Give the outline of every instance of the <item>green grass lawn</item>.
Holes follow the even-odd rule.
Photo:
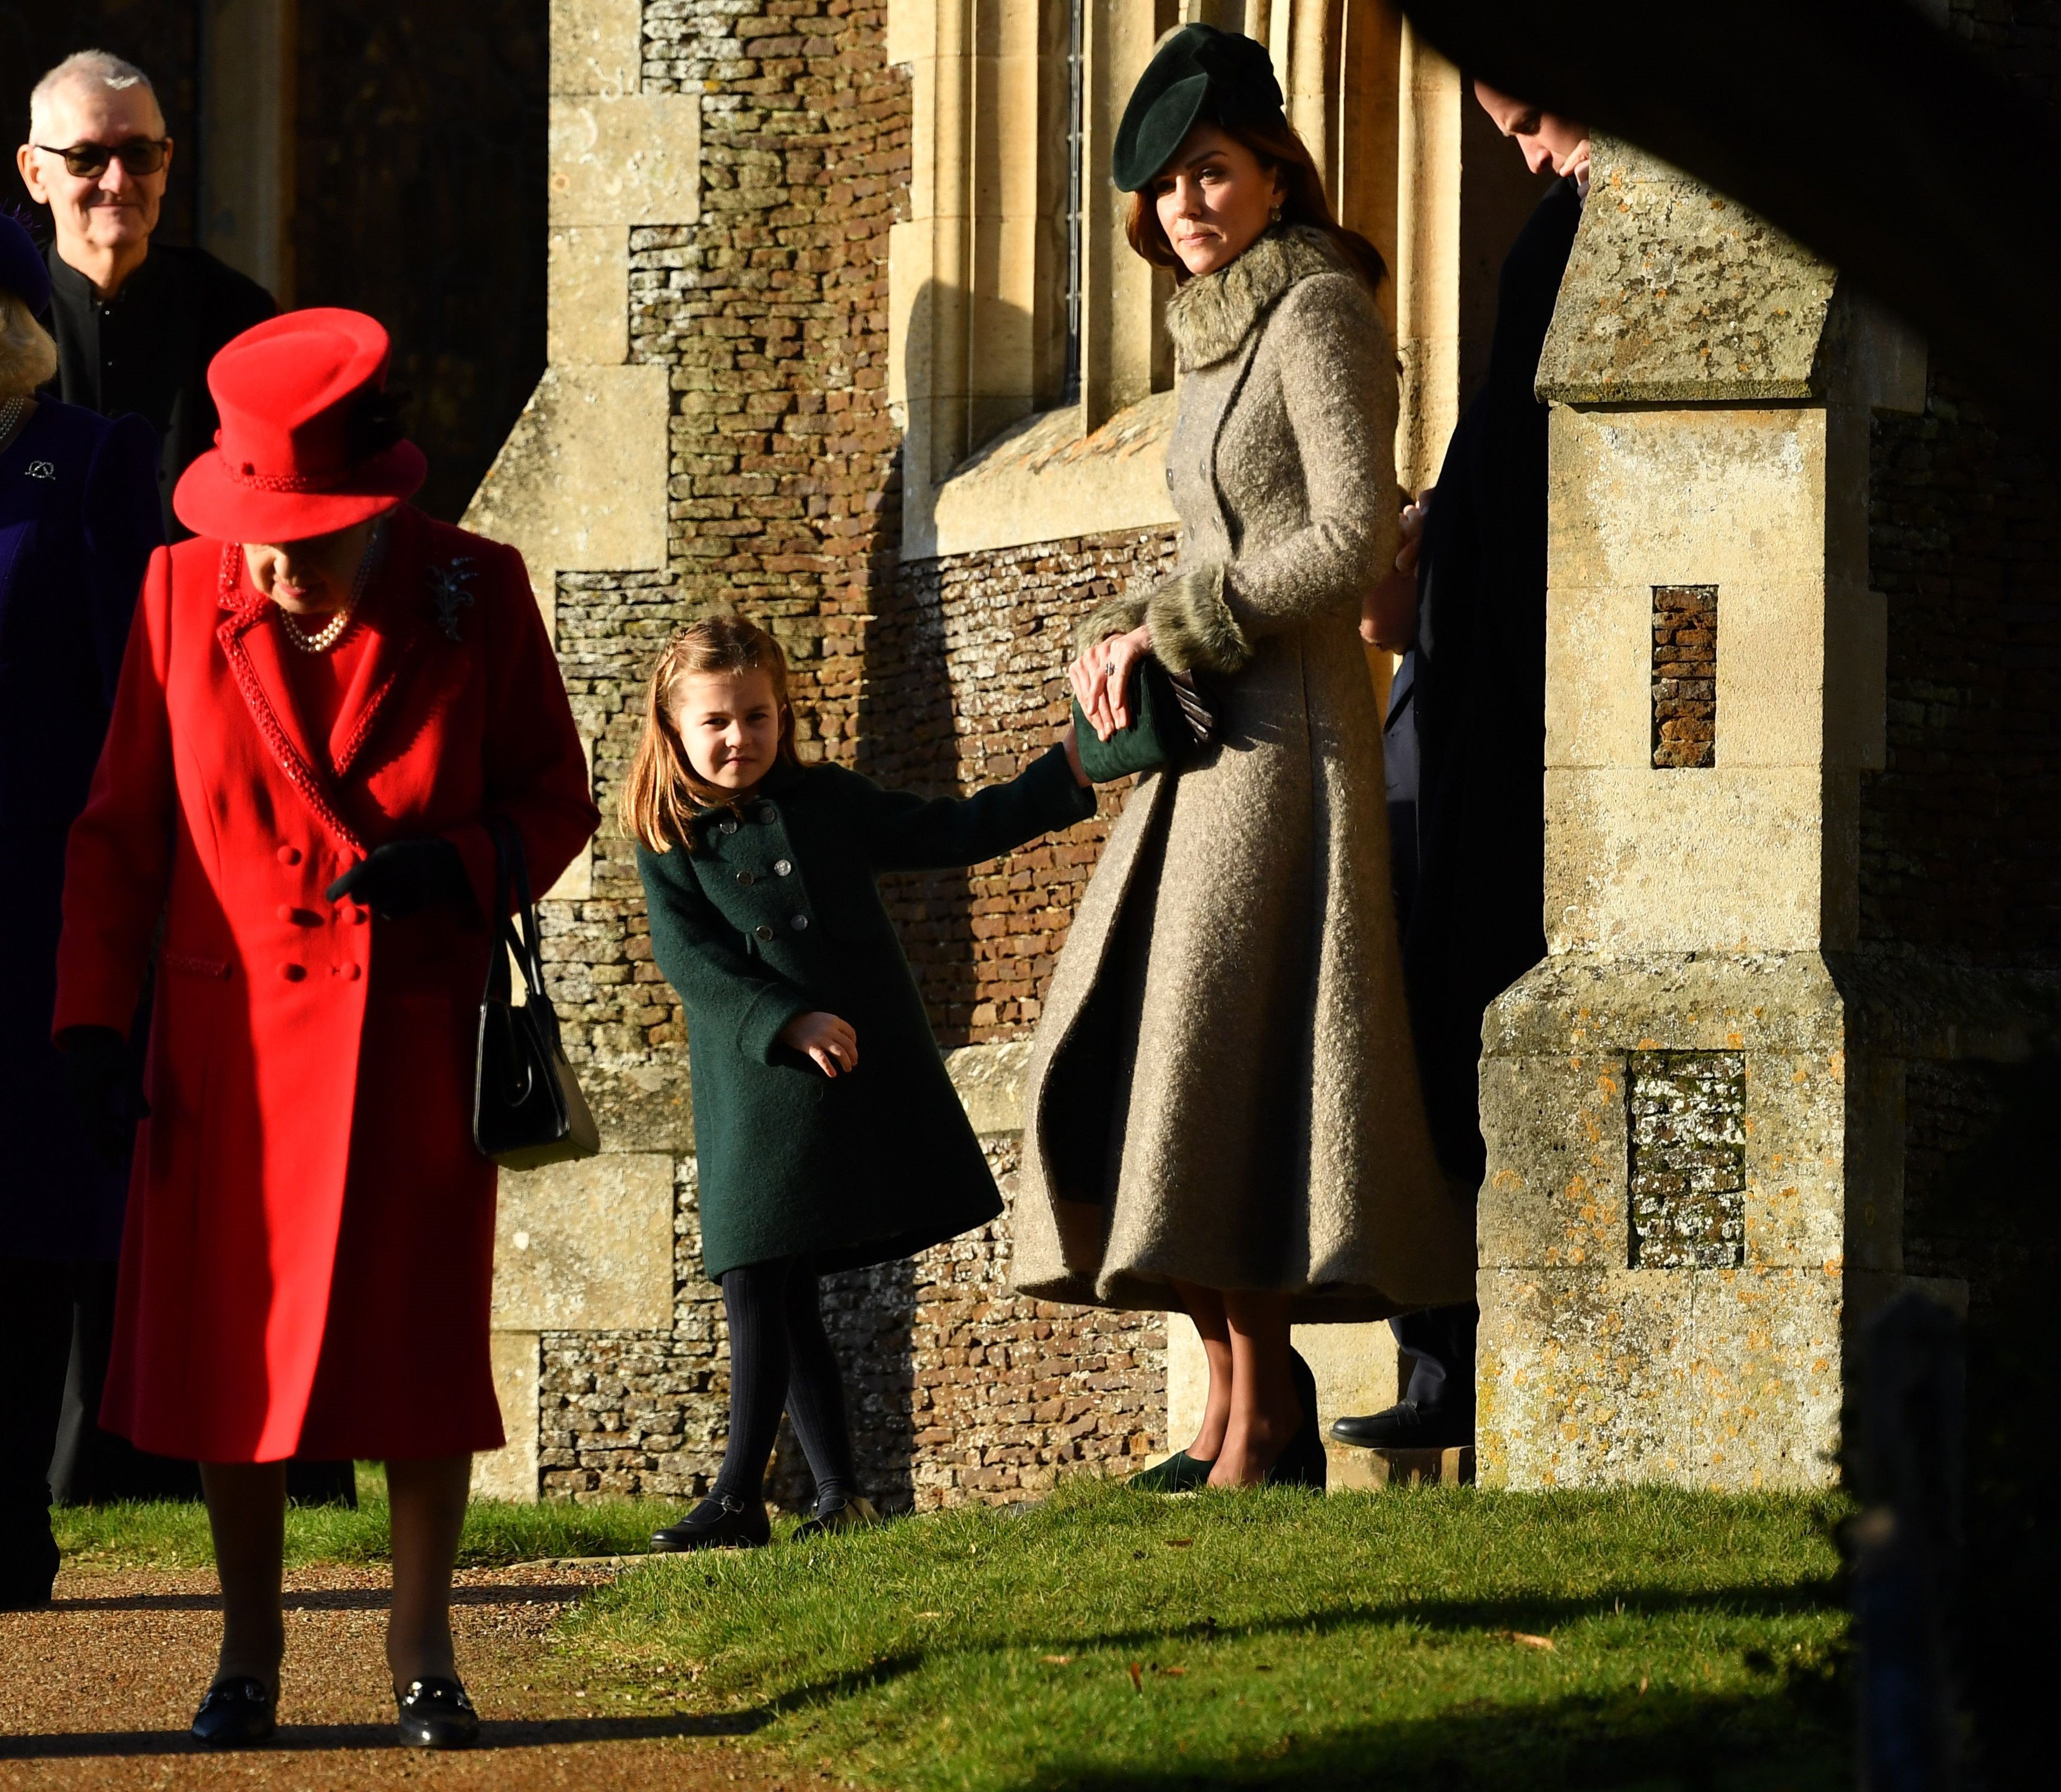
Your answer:
[[[588,1557],[645,1552],[651,1531],[679,1518],[689,1507],[676,1501],[639,1500],[586,1504],[476,1502],[470,1508],[460,1550],[460,1566],[482,1567],[550,1558]],[[198,1503],[153,1502],[56,1509],[52,1527],[70,1564],[88,1570],[138,1568],[182,1569],[210,1566],[214,1558],[205,1510]],[[383,1470],[376,1464],[358,1464],[359,1507],[290,1507],[285,1531],[288,1566],[326,1562],[368,1562],[386,1561],[390,1549]]]
[[[1834,1498],[1728,1498],[1655,1490],[1529,1495],[1424,1489],[1322,1498],[1288,1492],[1162,1500],[1084,1482],[1024,1514],[960,1510],[826,1541],[640,1564],[560,1622],[557,1666],[606,1711],[720,1716],[779,1755],[894,1792],[1095,1792],[1183,1787],[1627,1788],[1813,1792],[1847,1785],[1850,1733]],[[474,1506],[462,1547],[467,1565],[634,1552],[681,1508],[665,1502]],[[204,1513],[196,1506],[61,1510],[59,1541],[81,1566],[202,1566],[211,1559]],[[291,1561],[378,1562],[387,1550],[382,1485],[362,1475],[360,1510],[296,1510],[288,1516]]]
[[[562,1634],[589,1686],[613,1679],[629,1706],[734,1712],[780,1751],[898,1792],[1197,1786],[1831,1788],[1846,1784],[1850,1726],[1839,1670],[1845,1631],[1831,1529],[1843,1509],[1833,1500],[1711,1498],[1667,1491],[1518,1495],[1428,1490],[1322,1498],[1286,1493],[1159,1500],[1085,1484],[1025,1514],[962,1510],[816,1544],[653,1562],[568,1617]]]

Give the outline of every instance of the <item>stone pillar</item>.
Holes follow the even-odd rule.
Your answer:
[[[1551,414],[1545,960],[1487,1015],[1481,1102],[1490,1160],[1480,1201],[1479,1476],[1486,1484],[1527,1486],[1654,1480],[1719,1488],[1816,1486],[1835,1480],[1854,1322],[1901,1274],[1899,1066],[1857,944],[1859,781],[1883,761],[1884,610],[1867,580],[1871,412],[1923,406],[1923,353],[1840,286],[1833,271],[1731,202],[1623,146],[1598,142],[1593,186],[1538,378]]]
[[[286,307],[294,303],[290,222],[293,204],[295,78],[294,9],[283,0],[207,0],[198,13],[200,43],[199,244],[265,287]]]

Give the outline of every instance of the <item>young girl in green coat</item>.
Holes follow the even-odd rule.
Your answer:
[[[1071,734],[1016,778],[959,801],[890,792],[841,766],[802,766],[796,754],[784,655],[768,633],[738,617],[694,623],[669,642],[650,679],[644,729],[622,798],[623,827],[637,841],[655,960],[686,1007],[705,1271],[722,1287],[730,1339],[730,1432],[723,1464],[708,1498],[653,1539],[659,1550],[761,1545],[769,1539],[762,1479],[784,1406],[817,1482],[816,1513],[803,1534],[871,1520],[854,1477],[841,1378],[818,1310],[820,1275],[904,1257],[990,1220],[1002,1210],[996,1186],[948,1076],[875,880],[886,870],[970,866],[1092,814],[1095,802]]]

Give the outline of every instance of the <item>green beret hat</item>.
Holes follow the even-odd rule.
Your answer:
[[[1141,191],[1160,173],[1199,119],[1224,125],[1285,126],[1283,100],[1268,51],[1253,38],[1194,22],[1171,34],[1161,45],[1131,95],[1116,134],[1113,160],[1114,182],[1123,192]]]

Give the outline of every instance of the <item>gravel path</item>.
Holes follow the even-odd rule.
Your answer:
[[[268,1749],[219,1754],[198,1750],[186,1730],[212,1668],[219,1622],[218,1588],[212,1573],[63,1574],[50,1609],[0,1614],[0,1788],[58,1792],[201,1788],[361,1789],[425,1786],[513,1792],[559,1787],[574,1792],[825,1792],[837,1782],[786,1771],[733,1740],[750,1720],[697,1718],[589,1692],[547,1649],[544,1637],[556,1614],[610,1573],[606,1567],[538,1564],[460,1574],[454,1607],[461,1666],[484,1721],[481,1747],[464,1754],[429,1755],[398,1746],[382,1651],[387,1582],[378,1568],[322,1567],[289,1574],[280,1738]]]

